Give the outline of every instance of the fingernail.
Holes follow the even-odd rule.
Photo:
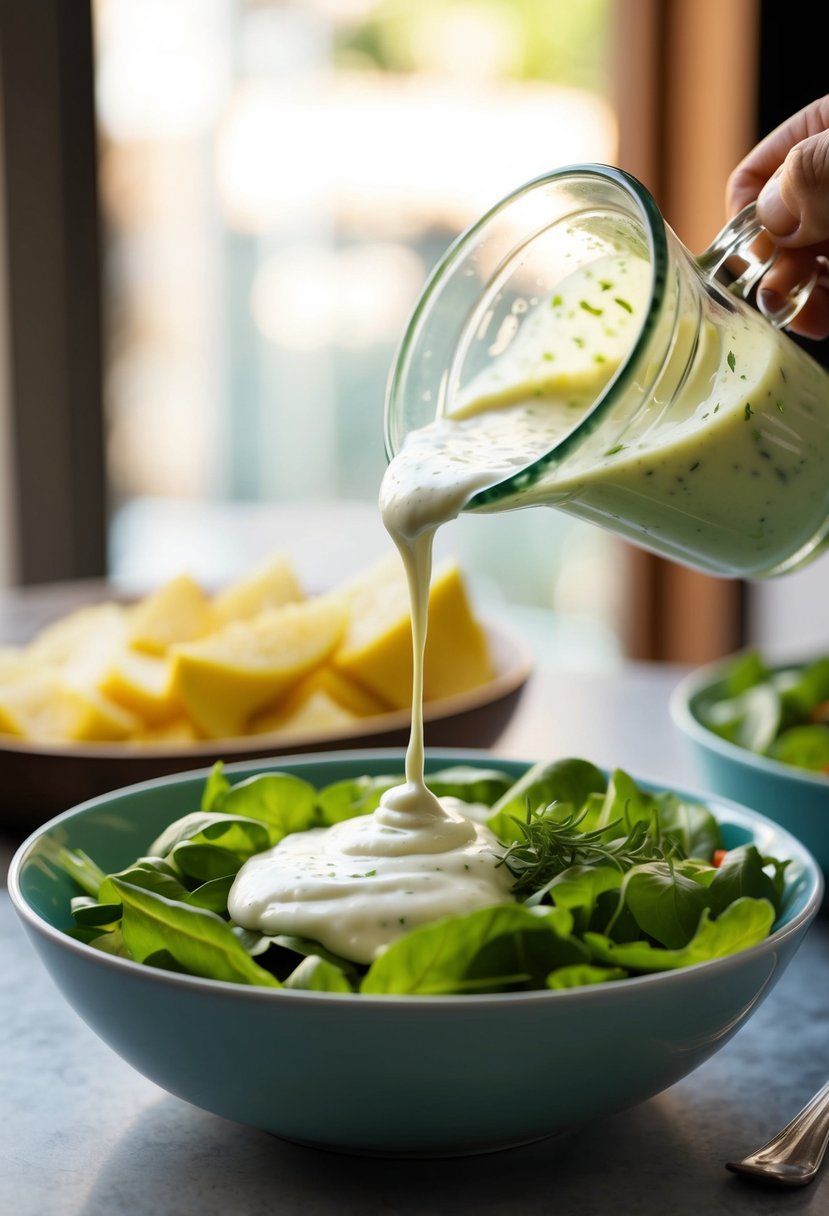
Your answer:
[[[757,199],[757,215],[764,227],[773,234],[780,236],[790,236],[799,226],[799,219],[792,214],[783,202],[780,194],[779,179],[775,175],[763,187]]]
[[[758,306],[762,314],[768,318],[773,318],[778,315],[787,304],[786,299],[778,293],[769,289],[761,287],[757,293],[757,300]]]

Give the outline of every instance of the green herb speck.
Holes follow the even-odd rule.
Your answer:
[[[745,410],[744,415],[746,421],[749,420],[754,412],[751,404],[747,402],[745,406]]]
[[[733,351],[729,351],[727,357],[727,363],[732,373],[735,369],[736,360]]]
[[[620,307],[632,314],[633,312],[633,307],[630,302],[623,298],[619,297],[615,297],[615,303]]]
[[[594,316],[599,316],[603,314],[603,309],[592,306],[587,300],[581,300],[579,303],[579,307],[584,311]]]

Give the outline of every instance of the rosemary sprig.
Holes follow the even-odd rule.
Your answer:
[[[533,810],[528,806],[525,821],[514,819],[524,838],[510,844],[499,861],[509,869],[515,878],[513,893],[520,899],[544,889],[560,874],[574,865],[604,863],[614,866],[623,872],[640,863],[681,856],[681,851],[673,840],[663,836],[656,814],[649,821],[639,820],[630,827],[625,826],[622,816],[597,829],[581,831],[580,826],[587,813],[587,806],[577,811],[555,802]],[[617,827],[622,828],[618,837],[612,834]]]

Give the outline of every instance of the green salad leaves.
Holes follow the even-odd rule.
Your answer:
[[[718,823],[705,806],[670,793],[645,791],[620,769],[607,777],[587,760],[566,759],[533,767],[517,781],[496,769],[457,767],[430,774],[426,782],[438,795],[459,798],[503,842],[498,862],[514,876],[513,900],[421,926],[396,939],[367,967],[333,955],[316,942],[285,935],[267,937],[231,923],[226,900],[236,873],[249,857],[278,843],[285,836],[372,812],[386,789],[404,780],[400,773],[342,781],[317,789],[295,776],[274,771],[231,784],[219,762],[207,780],[199,808],[188,810],[147,846],[146,854],[115,874],[106,874],[81,851],[61,850],[60,863],[80,888],[72,902],[73,936],[103,951],[155,967],[244,984],[339,993],[437,995],[570,988],[672,969],[728,955],[764,940],[782,909],[786,861],[763,856],[749,843],[724,852]]]
[[[716,694],[700,699],[697,711],[701,722],[717,735],[739,746],[789,765],[814,772],[829,773],[829,656],[820,657],[808,663],[783,667],[771,667],[756,649],[749,649],[734,657],[727,666]]]

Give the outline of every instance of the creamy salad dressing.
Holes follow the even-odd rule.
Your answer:
[[[515,339],[469,384],[453,393],[452,410],[408,435],[384,476],[379,499],[384,524],[401,553],[410,587],[414,667],[411,729],[404,784],[387,792],[374,814],[286,838],[274,849],[251,859],[241,868],[228,898],[229,913],[238,924],[270,934],[288,933],[307,937],[356,962],[369,963],[395,938],[424,922],[510,900],[511,874],[498,863],[498,842],[484,826],[428,791],[424,778],[422,679],[433,538],[438,527],[455,517],[481,491],[498,484],[543,457],[585,417],[635,342],[650,294],[650,268],[646,260],[627,254],[603,258],[571,275],[558,292],[527,316]],[[704,322],[698,334],[681,321],[675,332],[676,383],[664,401],[656,391],[647,402],[647,417],[618,411],[619,441],[596,448],[596,431],[573,460],[553,467],[502,507],[548,502],[601,523],[613,518],[613,528],[643,542],[670,518],[680,555],[695,555],[698,533],[705,531],[705,546],[728,573],[740,572],[752,547],[774,561],[782,514],[798,505],[801,515],[824,511],[827,485],[825,403],[818,400],[825,381],[818,366],[790,356],[784,336],[759,330],[737,311],[723,310],[723,328]],[[672,380],[670,359],[661,382]]]
[[[235,923],[271,935],[284,933],[306,937],[355,962],[370,963],[392,940],[419,925],[511,900],[512,874],[498,861],[502,851],[494,835],[454,800],[436,798],[426,786],[423,721],[423,668],[434,535],[441,524],[455,518],[477,491],[500,481],[548,449],[550,436],[573,424],[558,400],[551,398],[545,411],[534,399],[498,409],[471,412],[467,418],[438,420],[408,437],[401,452],[388,466],[379,495],[383,522],[398,548],[406,570],[410,594],[413,653],[412,721],[405,766],[405,783],[385,792],[376,811],[332,826],[287,836],[274,848],[248,859],[239,872],[228,897],[228,909]]]
[[[499,845],[493,834],[453,799],[435,797],[425,783],[423,728],[423,669],[433,536],[440,523],[456,516],[470,496],[488,480],[470,462],[448,458],[441,442],[442,424],[435,424],[435,448],[422,440],[390,465],[380,494],[383,518],[405,564],[410,589],[413,649],[412,723],[405,768],[405,783],[386,791],[374,813],[346,820],[332,827],[288,835],[274,849],[255,855],[242,866],[229,893],[228,910],[235,923],[270,935],[291,934],[319,941],[326,949],[359,963],[371,963],[392,940],[420,925],[511,900],[512,875],[499,861]],[[429,452],[438,468],[446,461],[453,467],[451,475],[433,478],[422,489],[421,480],[430,467]]]
[[[827,427],[827,383],[825,373],[784,335],[737,311],[723,315],[721,325],[702,324],[693,374],[670,399],[670,406],[639,429],[633,427],[596,459],[567,461],[522,492],[521,505],[559,502],[568,513],[598,524],[647,547],[651,541],[676,559],[730,577],[761,577],[780,570],[825,527],[829,489],[829,431]]]

